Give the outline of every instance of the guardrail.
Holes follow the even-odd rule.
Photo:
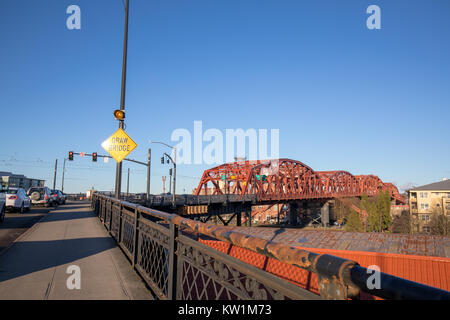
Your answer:
[[[413,299],[450,300],[450,292],[389,275],[380,272],[380,289],[369,289],[368,284],[372,273],[360,266],[356,262],[325,254],[318,254],[236,232],[224,227],[198,222],[176,215],[155,210],[95,193],[90,200],[92,208],[138,272],[159,299],[194,300],[216,300],[255,299],[259,300],[282,299],[357,299],[361,291],[386,299]],[[198,236],[211,237],[253,251],[314,273],[318,275],[320,297],[294,284],[196,241]]]
[[[73,201],[77,201],[81,199],[86,199],[86,193],[80,193],[76,194],[66,194],[66,200]]]

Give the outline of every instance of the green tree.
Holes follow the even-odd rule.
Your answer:
[[[351,210],[347,217],[347,221],[345,225],[345,230],[351,232],[362,232],[364,231],[364,227],[361,220],[360,216],[355,210]]]
[[[380,192],[377,197],[369,198],[365,193],[362,197],[361,202],[362,207],[367,213],[367,223],[366,230],[369,232],[381,232],[389,229],[392,223],[392,218],[390,214],[390,194],[387,190],[386,192]]]
[[[380,192],[380,193],[377,199],[377,204],[378,212],[381,217],[381,230],[387,230],[391,227],[392,223],[392,218],[390,213],[391,203],[391,197],[389,191],[386,190],[385,192]]]
[[[378,211],[377,204],[374,200],[369,198],[366,194],[363,194],[362,197],[361,202],[361,206],[367,213],[367,220],[366,231],[371,232],[375,232],[380,231],[380,217]]]

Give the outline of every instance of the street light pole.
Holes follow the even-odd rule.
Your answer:
[[[120,106],[120,110],[125,110],[125,97],[126,79],[127,57],[128,30],[129,1],[130,0],[126,0],[125,17],[124,45],[123,50],[123,55],[122,76],[121,95]],[[122,162],[118,162],[116,166],[116,172],[115,193],[115,197],[120,200],[121,191],[122,169]],[[124,128],[124,121],[119,119],[119,128],[122,129]]]
[[[128,168],[127,183],[127,198],[129,195],[129,180],[130,172],[130,168]]]
[[[146,196],[146,200],[149,200],[150,188],[150,182],[151,164],[151,150],[149,147],[148,151],[148,155],[147,172],[147,183]]]
[[[64,192],[64,178],[65,168],[66,160],[68,159],[64,158],[63,166],[62,177],[62,183],[61,190],[62,188],[61,192]]]
[[[53,189],[56,189],[56,182],[57,170],[57,166],[58,160],[56,159],[55,163],[54,176]]]
[[[173,179],[173,192],[172,196],[173,206],[175,206],[176,196],[176,152],[176,146],[174,147],[167,144],[163,142],[157,142],[149,140],[150,143],[155,143],[162,144],[174,150],[174,159],[172,159],[169,155],[165,154],[172,162],[174,166]],[[170,184],[169,185],[170,187]]]
[[[176,203],[176,147],[173,147],[174,151],[174,157],[173,164],[174,168],[173,183],[173,204],[175,207]]]

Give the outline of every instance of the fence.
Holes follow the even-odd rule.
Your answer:
[[[450,299],[449,292],[386,274],[380,273],[381,289],[369,289],[367,285],[372,273],[360,266],[356,262],[325,254],[318,254],[242,234],[224,227],[216,226],[195,221],[176,215],[155,210],[95,193],[91,199],[91,206],[107,229],[129,259],[134,267],[159,299],[194,300],[216,300],[255,299],[259,300],[284,299],[343,299],[358,298],[361,291],[387,299]],[[198,237],[205,237],[220,240],[267,256],[317,274],[319,281],[319,296],[294,284],[219,251],[197,241]]]

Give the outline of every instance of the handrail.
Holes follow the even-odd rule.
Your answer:
[[[344,299],[357,297],[360,291],[365,292],[386,299],[402,299],[413,300],[417,299],[450,300],[450,292],[380,272],[380,289],[370,289],[368,285],[373,272],[366,268],[362,267],[355,261],[345,259],[327,254],[320,254],[263,239],[236,231],[224,226],[217,226],[185,218],[175,214],[168,213],[145,207],[132,203],[98,194],[94,194],[93,199],[99,198],[134,209],[138,212],[144,213],[150,216],[164,220],[185,230],[187,229],[263,255],[300,268],[317,274],[319,278],[319,291],[322,297],[328,299]]]

